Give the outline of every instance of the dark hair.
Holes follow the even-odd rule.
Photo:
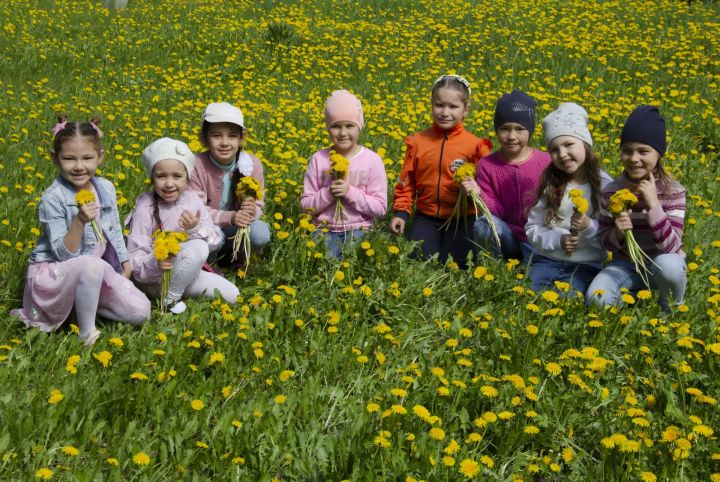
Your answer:
[[[201,127],[199,135],[199,140],[203,146],[207,147],[208,143],[207,142],[207,136],[209,128],[212,123],[203,120]],[[240,131],[240,135],[243,136],[244,134],[244,130],[242,126],[235,124],[231,122],[226,123],[237,127]],[[238,154],[242,149],[242,144],[238,150]]]
[[[159,197],[154,187],[153,187],[152,191],[153,201],[153,217],[157,225],[157,229],[164,230],[160,217],[159,212]]]
[[[66,123],[60,130],[55,133],[52,152],[53,158],[57,157],[64,142],[74,137],[85,137],[91,140],[99,153],[102,149],[101,134],[97,127],[100,123],[99,119],[94,117],[89,121],[67,121],[67,116],[63,114],[58,116],[58,124]]]
[[[562,220],[558,215],[558,211],[560,207],[566,186],[569,180],[569,175],[557,167],[551,162],[542,174],[535,201],[533,205],[544,198],[546,206],[545,219],[546,224]],[[599,214],[601,196],[600,173],[600,162],[598,157],[587,143],[583,142],[585,149],[585,160],[583,164],[580,168],[583,172],[591,189],[591,202],[595,215]]]
[[[467,85],[466,85],[455,77],[453,76],[444,76],[435,83],[432,88],[431,93],[431,99],[435,97],[437,91],[442,88],[451,88],[460,92],[463,94],[463,104],[467,107],[469,102],[470,96],[470,91]]]
[[[670,189],[677,184],[674,178],[665,170],[663,161],[663,156],[661,155],[657,162],[655,169],[656,177],[660,184],[663,191]]]

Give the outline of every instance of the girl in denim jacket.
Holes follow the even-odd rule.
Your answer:
[[[30,257],[23,300],[23,308],[11,312],[27,325],[49,332],[58,328],[68,317],[74,307],[79,328],[79,338],[87,346],[94,344],[100,334],[95,324],[97,315],[113,320],[139,325],[150,318],[150,301],[128,278],[132,272],[117,209],[115,187],[108,180],[94,176],[104,156],[97,122],[68,122],[62,116],[53,130],[54,136],[52,159],[61,173],[43,194],[38,208],[42,234]],[[79,203],[77,197],[80,191],[88,191],[94,195],[94,202]]]

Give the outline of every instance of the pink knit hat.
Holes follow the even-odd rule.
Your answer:
[[[359,99],[346,90],[337,90],[332,92],[326,103],[326,107],[324,113],[327,128],[339,121],[348,121],[354,123],[362,130],[364,123],[362,105]]]

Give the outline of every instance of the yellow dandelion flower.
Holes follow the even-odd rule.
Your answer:
[[[213,365],[217,363],[222,363],[225,361],[225,357],[224,353],[220,352],[213,352],[210,357],[209,361],[209,365]]]
[[[57,389],[53,389],[50,394],[48,401],[49,404],[56,404],[63,400],[64,399],[64,395],[61,391]]]
[[[498,390],[491,386],[485,385],[480,388],[481,393],[486,396],[492,398],[497,397],[498,395]]]
[[[61,447],[61,451],[65,454],[69,456],[76,456],[79,454],[79,450],[75,447],[71,445]]]
[[[480,462],[484,465],[489,468],[493,468],[494,467],[494,463],[493,459],[490,456],[484,455],[480,458]]]
[[[107,368],[111,363],[111,361],[113,357],[111,353],[107,351],[103,351],[99,353],[93,353],[93,357],[104,367]]]
[[[146,453],[141,451],[136,454],[133,455],[132,459],[135,464],[139,466],[145,466],[149,464],[150,462],[150,457]]]
[[[43,468],[38,469],[35,473],[35,477],[40,479],[47,480],[51,479],[55,473],[51,470],[43,467]]]
[[[429,437],[435,440],[443,440],[445,437],[445,433],[443,429],[436,427],[433,428],[429,430]]]
[[[193,399],[190,403],[192,409],[196,411],[198,411],[202,410],[205,406],[204,402],[198,399]]]
[[[471,459],[466,458],[460,462],[459,467],[459,471],[464,477],[468,478],[472,478],[476,476],[480,471],[480,465],[475,461]]]

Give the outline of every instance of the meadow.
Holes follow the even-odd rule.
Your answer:
[[[720,143],[720,3],[712,1],[549,1],[526,2],[393,0],[288,2],[237,0],[130,0],[127,10],[108,10],[98,1],[19,0],[0,4],[0,113],[0,269],[4,280],[0,292],[0,480],[428,480],[643,480],[720,481],[719,411],[720,377],[720,194],[717,150]],[[403,162],[403,137],[429,125],[429,90],[434,79],[445,72],[463,74],[474,87],[467,129],[494,140],[492,117],[496,98],[517,86],[537,98],[539,119],[564,101],[578,102],[588,110],[596,148],[608,173],[620,174],[618,139],[623,120],[638,103],[659,105],[670,130],[667,168],[689,191],[684,243],[689,265],[686,303],[669,315],[660,312],[651,294],[643,290],[611,310],[586,309],[580,302],[529,290],[523,266],[481,255],[468,270],[407,259],[413,245],[390,235],[383,224],[341,262],[327,259],[298,203],[307,158],[328,143],[322,115],[325,97],[336,88],[347,88],[363,100],[367,124],[360,141],[381,154],[392,186]],[[101,117],[106,153],[101,175],[116,183],[122,217],[147,185],[139,154],[153,140],[164,135],[184,140],[197,150],[201,111],[213,101],[229,101],[241,107],[250,133],[245,147],[263,159],[267,191],[266,218],[273,228],[272,246],[245,271],[229,274],[242,291],[237,305],[193,300],[183,316],[159,315],[141,329],[105,322],[97,345],[83,349],[71,327],[50,335],[23,327],[6,312],[20,305],[27,257],[40,233],[36,203],[57,173],[49,157],[55,114],[66,113],[72,118]]]

